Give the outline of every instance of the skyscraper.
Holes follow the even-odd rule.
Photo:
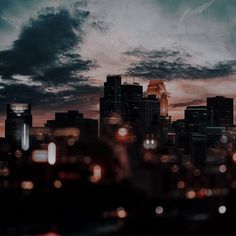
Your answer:
[[[108,132],[112,125],[114,125],[118,123],[121,115],[121,76],[119,75],[111,75],[107,76],[107,79],[104,85],[104,97],[100,98],[100,135],[103,136]]]
[[[165,84],[163,80],[151,80],[148,86],[147,93],[147,95],[155,95],[158,100],[159,98],[160,102],[160,115],[163,116],[168,116],[168,99],[167,92],[165,86]]]
[[[29,144],[29,130],[32,126],[31,104],[17,103],[13,103],[11,104],[7,104],[7,117],[5,123],[5,134],[6,140],[17,146],[21,145],[23,149],[27,149]]]
[[[197,132],[201,133],[204,132],[207,126],[207,107],[205,106],[188,106],[185,110],[185,128],[187,132]]]
[[[140,128],[140,134],[143,136],[147,134],[152,134],[155,132],[154,129],[154,123],[159,121],[160,115],[160,101],[153,95],[149,95],[151,96],[144,97],[141,102],[140,105],[140,125],[139,130]]]
[[[207,98],[208,119],[208,126],[211,127],[222,127],[233,126],[234,108],[234,103],[233,98],[226,98],[222,96],[219,96],[215,97]]]
[[[137,83],[130,84],[126,83],[121,86],[121,99],[122,103],[121,108],[121,114],[123,122],[129,125],[137,131],[140,117],[140,104],[142,100],[143,92],[143,87]]]

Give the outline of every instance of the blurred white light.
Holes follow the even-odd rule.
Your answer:
[[[224,173],[228,170],[227,169],[226,165],[223,165],[219,166],[219,171],[220,173]]]
[[[196,192],[192,190],[188,191],[186,194],[186,198],[189,199],[194,199],[196,196]]]
[[[29,148],[29,129],[28,125],[24,124],[23,127],[23,131],[21,141],[21,146],[24,151],[27,151]]]
[[[225,144],[228,142],[228,139],[226,135],[222,135],[220,139],[221,142]]]
[[[48,162],[50,165],[54,165],[56,162],[56,147],[55,143],[51,142],[50,144],[49,142],[48,149]]]
[[[157,215],[162,215],[164,211],[163,207],[159,206],[157,207],[156,207],[155,211]]]
[[[226,206],[223,205],[219,207],[218,210],[220,214],[225,214],[227,210]]]
[[[123,137],[127,135],[128,134],[128,130],[125,128],[120,128],[118,131],[119,136]]]

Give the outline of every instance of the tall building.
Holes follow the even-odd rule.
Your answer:
[[[211,127],[224,127],[233,126],[234,110],[234,102],[233,98],[226,98],[222,96],[219,96],[215,97],[207,98],[208,119],[208,126]]]
[[[54,130],[54,136],[59,133],[62,137],[64,132],[66,136],[72,135],[73,134],[75,129],[73,128],[78,128],[79,130],[79,139],[82,141],[87,141],[92,139],[96,139],[98,135],[98,121],[93,119],[86,118],[85,119],[83,114],[78,112],[79,111],[70,111],[66,112],[63,112],[55,113],[55,120],[48,120],[45,126]],[[78,136],[77,134],[74,136]]]
[[[160,101],[160,115],[163,116],[168,116],[168,97],[167,92],[165,86],[165,84],[163,80],[151,80],[148,86],[147,93],[148,97],[150,95],[155,95],[157,99],[161,100]]]
[[[121,86],[121,114],[123,122],[130,125],[130,126],[136,130],[138,129],[139,122],[140,118],[140,104],[142,100],[143,92],[143,87],[137,83],[130,84],[126,83]]]
[[[188,106],[185,110],[185,128],[187,132],[198,132],[200,133],[205,132],[207,125],[207,107],[205,106]]]
[[[111,129],[113,125],[115,126],[119,121],[121,114],[121,76],[119,75],[108,75],[106,81],[104,84],[104,96],[100,98],[100,135],[103,136]]]
[[[144,97],[141,102],[140,105],[140,122],[139,131],[142,136],[144,136],[147,134],[152,134],[155,132],[154,123],[159,121],[160,115],[160,103],[159,99],[156,98],[156,96],[150,95],[151,96]]]
[[[31,104],[17,103],[13,103],[11,104],[7,104],[7,117],[5,123],[5,134],[6,140],[13,144],[17,146],[21,145],[22,149],[27,149],[29,145],[29,130],[32,126]]]

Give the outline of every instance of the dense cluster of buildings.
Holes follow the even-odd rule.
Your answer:
[[[223,148],[220,144],[222,136],[232,141],[235,132],[234,127],[234,102],[232,98],[227,98],[219,96],[208,98],[206,106],[188,106],[185,110],[184,119],[175,121],[171,125],[171,118],[168,114],[168,94],[166,90],[164,81],[160,80],[151,80],[149,84],[146,92],[143,92],[143,87],[137,83],[130,84],[126,82],[122,84],[122,80],[121,76],[113,75],[109,75],[104,85],[104,95],[100,100],[100,131],[101,137],[110,139],[116,137],[116,133],[121,127],[125,128],[132,137],[135,137],[137,142],[147,139],[152,142],[157,141],[159,148],[164,148],[172,152],[182,160],[189,160],[198,165],[204,164],[209,152],[218,153],[222,151],[222,148],[228,151],[230,150],[226,145],[231,145],[231,149],[236,143],[226,142]]]
[[[104,96],[100,98],[100,126],[97,120],[85,118],[82,113],[76,111],[60,112],[55,114],[55,119],[47,121],[44,127],[33,127],[32,123],[31,104],[12,103],[7,105],[7,115],[5,125],[5,141],[14,147],[19,147],[23,150],[28,150],[32,145],[36,145],[41,142],[48,142],[62,139],[67,140],[72,144],[77,141],[86,142],[96,141],[99,136],[103,140],[142,143],[146,141],[146,148],[148,143],[158,143],[159,149],[165,149],[166,154],[172,152],[182,161],[190,160],[197,165],[203,165],[208,156],[222,153],[222,150],[228,151],[234,148],[235,143],[234,114],[234,102],[232,98],[227,98],[219,96],[215,97],[207,98],[206,106],[189,106],[185,108],[184,119],[175,121],[171,123],[171,118],[168,113],[168,94],[163,80],[151,80],[148,86],[147,91],[143,92],[143,86],[137,83],[122,83],[122,77],[119,75],[108,75],[104,87]]]

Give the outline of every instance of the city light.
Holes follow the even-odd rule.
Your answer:
[[[118,218],[123,219],[127,217],[127,212],[123,207],[119,207],[117,210],[117,214]]]
[[[126,137],[124,136],[128,135],[128,131],[127,128],[121,128],[119,129],[118,130],[118,135],[122,137]]]
[[[54,165],[56,162],[56,147],[55,143],[52,142],[48,144],[48,162],[50,165]]]
[[[29,148],[29,128],[27,124],[23,124],[23,131],[21,140],[21,144],[22,150],[27,151]]]
[[[220,165],[219,168],[219,172],[223,174],[224,173],[228,170],[227,169],[226,165]]]
[[[155,213],[158,215],[162,215],[164,211],[163,207],[159,206],[157,208],[156,206]]]
[[[222,135],[220,139],[220,141],[224,144],[226,144],[228,141],[228,139],[226,135]]]
[[[177,184],[177,188],[180,189],[184,189],[186,185],[184,181],[178,181]]]
[[[91,177],[90,176],[90,180],[94,183],[99,183],[97,182],[101,181],[102,177],[102,167],[99,165],[95,165],[93,168],[93,173]]]
[[[236,154],[235,152],[232,156],[233,162],[235,162],[236,164]]]
[[[54,187],[58,189],[60,189],[62,186],[62,182],[59,180],[55,180],[54,183]]]
[[[156,149],[158,145],[157,140],[153,138],[151,139],[148,138],[144,140],[143,143],[143,147],[148,150],[152,150]]]
[[[223,205],[218,208],[218,212],[221,214],[225,214],[227,210],[226,206]]]
[[[48,150],[34,150],[32,153],[32,158],[33,162],[40,163],[44,163],[48,162]]]
[[[32,190],[34,187],[34,183],[31,181],[22,181],[21,184],[21,188],[24,190]]]
[[[189,190],[186,194],[186,198],[189,199],[194,199],[196,196],[196,192],[192,190],[190,192]]]

